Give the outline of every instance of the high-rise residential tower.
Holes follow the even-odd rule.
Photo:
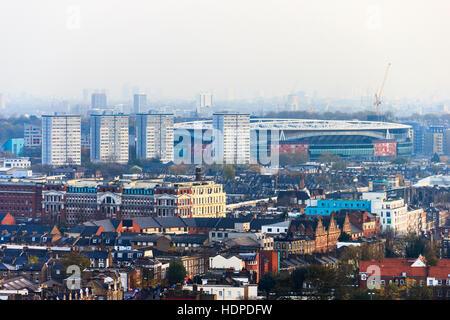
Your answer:
[[[45,165],[57,166],[72,165],[81,165],[81,117],[78,115],[42,115],[42,164]]]
[[[232,113],[213,113],[213,127],[215,130],[215,135],[219,135],[215,137],[215,151],[216,157],[223,157],[223,163],[230,164],[248,164],[250,161],[250,114]]]
[[[164,163],[166,163],[174,160],[174,114],[154,114],[142,113],[136,115],[136,136],[137,140],[136,151],[138,159],[148,159],[155,158],[159,159]]]
[[[90,129],[91,141],[90,157],[92,162],[112,162],[124,164],[128,163],[129,157],[129,123],[128,115],[118,114],[104,114],[100,115],[91,115],[91,125]]]

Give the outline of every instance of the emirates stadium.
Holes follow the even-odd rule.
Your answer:
[[[311,159],[316,159],[323,153],[336,154],[348,158],[369,158],[386,157],[407,156],[412,154],[413,147],[411,126],[396,123],[350,120],[326,120],[250,118],[251,150],[258,150],[260,146],[260,137],[270,140],[271,132],[278,132],[279,136],[280,152],[304,151],[308,153]],[[201,129],[205,131],[212,128],[212,120],[201,120],[203,121],[181,122],[175,124],[175,129],[184,129],[192,132],[196,129]],[[210,140],[203,140],[204,145],[212,142]]]

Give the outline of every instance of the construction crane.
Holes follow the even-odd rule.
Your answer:
[[[380,115],[380,111],[381,99],[383,90],[388,73],[389,69],[390,69],[391,63],[388,63],[384,76],[383,82],[382,82],[381,86],[378,91],[375,95],[375,98],[376,114],[378,118]]]

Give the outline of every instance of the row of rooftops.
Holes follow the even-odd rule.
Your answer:
[[[256,218],[253,216],[248,217],[238,218],[228,218],[224,217],[220,218],[192,218],[170,217],[156,218],[158,217],[141,217],[123,220],[117,219],[109,219],[93,221],[84,223],[84,226],[101,226],[105,232],[115,232],[122,222],[122,227],[132,227],[134,223],[138,225],[140,229],[161,228],[202,228],[225,229],[234,229],[236,223],[250,223],[250,230],[261,230],[262,225],[267,225],[281,222],[285,220],[281,218]],[[72,230],[76,230],[81,226],[77,226]]]

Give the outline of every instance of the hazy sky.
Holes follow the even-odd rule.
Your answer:
[[[319,96],[349,97],[369,88],[371,96],[381,83],[387,62],[393,63],[384,92],[387,97],[427,97],[434,95],[450,99],[450,0],[388,0],[384,1],[348,0],[161,0],[16,0],[0,2],[0,92],[14,94],[24,91],[39,95],[81,97],[83,88],[106,88],[111,96],[121,98],[124,83],[176,97],[190,97],[203,90],[215,90],[221,94],[230,90],[252,94],[259,92],[266,96],[285,94],[295,90],[303,90],[311,94],[316,89]]]

